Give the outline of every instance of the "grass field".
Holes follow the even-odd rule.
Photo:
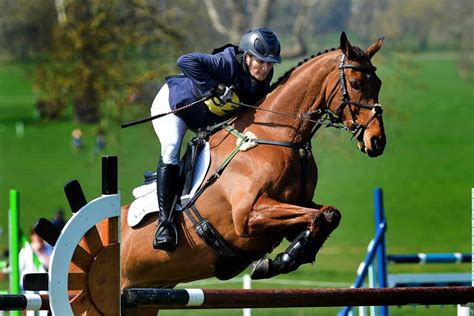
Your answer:
[[[349,142],[349,134],[336,130],[324,129],[317,134],[313,142],[314,153],[319,165],[320,177],[315,202],[336,205],[344,215],[340,227],[335,231],[320,253],[314,266],[309,265],[279,279],[310,280],[352,283],[358,265],[365,255],[367,244],[373,235],[372,189],[378,185],[384,189],[385,207],[388,224],[388,247],[390,253],[471,251],[470,204],[470,191],[474,184],[473,104],[474,94],[473,83],[462,81],[457,74],[455,54],[444,55],[392,55],[382,50],[374,60],[383,83],[380,100],[384,108],[384,119],[388,143],[383,157],[371,159],[358,152],[355,141]],[[7,229],[8,189],[17,188],[21,195],[21,227],[27,231],[39,216],[51,218],[58,207],[68,209],[62,188],[68,180],[78,178],[89,200],[100,194],[100,162],[94,150],[94,126],[80,126],[71,122],[68,115],[58,122],[46,123],[35,120],[33,106],[35,98],[31,88],[31,66],[5,64],[0,66],[0,226],[4,228],[0,240],[0,250],[7,247]],[[123,203],[131,200],[131,189],[140,183],[143,171],[155,168],[159,145],[150,123],[121,131],[117,125],[108,128],[106,153],[119,155],[119,176]],[[277,311],[256,310],[253,315],[334,315],[337,309],[285,309]],[[454,307],[406,308],[392,310],[394,315],[454,315]],[[391,272],[450,271],[470,271],[470,266],[452,266],[448,265],[422,266],[390,267]],[[86,148],[80,154],[71,149],[71,131],[78,126],[83,129]],[[185,312],[166,312],[162,315],[206,315],[210,312],[189,311]],[[241,311],[220,311],[212,315],[239,315]],[[144,109],[141,113],[134,108],[133,118],[147,115]],[[24,136],[17,135],[16,129],[24,125]],[[279,66],[281,73],[293,64]]]

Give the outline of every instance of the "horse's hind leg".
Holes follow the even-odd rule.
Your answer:
[[[286,219],[290,219],[295,223],[298,213],[301,220],[306,219],[306,226],[283,253],[278,254],[274,260],[268,259],[262,259],[256,263],[251,275],[253,279],[269,278],[282,273],[288,273],[297,269],[301,264],[313,262],[318,251],[331,232],[338,226],[340,219],[340,214],[338,210],[329,206],[325,206],[318,209],[304,208],[278,202],[265,197],[265,203],[272,202],[267,205],[272,212],[259,212],[258,216],[259,220],[264,220],[263,214],[271,216],[265,219],[270,221],[285,218],[281,208],[288,207],[287,211],[292,213],[286,214]],[[259,210],[266,209],[260,205]],[[272,213],[278,217],[272,217]],[[249,225],[253,222],[250,219]],[[308,217],[311,219],[309,222]],[[297,214],[294,214],[295,210]]]

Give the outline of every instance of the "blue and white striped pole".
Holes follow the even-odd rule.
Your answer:
[[[428,264],[437,263],[444,264],[448,263],[452,264],[472,262],[472,255],[469,253],[418,253],[416,254],[393,254],[387,255],[387,260],[389,263],[404,264],[412,264],[416,263],[423,264]]]

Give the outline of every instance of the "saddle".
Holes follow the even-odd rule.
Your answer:
[[[180,198],[176,204],[175,211],[181,211],[183,206],[193,197],[199,186],[204,179],[210,164],[210,155],[209,144],[202,138],[196,137],[188,142],[187,149],[180,163],[178,194]],[[157,189],[157,173],[153,171],[146,171],[144,174],[144,184],[134,189],[133,194],[135,201],[131,204],[127,218],[127,222],[130,227],[135,227],[139,225],[146,215],[153,213],[158,212],[158,203],[156,191]]]
[[[206,155],[200,151],[208,149],[208,143],[203,139],[197,137],[189,140],[185,154],[180,162],[179,179],[178,194],[181,198],[181,205],[187,204],[186,203],[193,187],[194,182],[203,182],[199,177],[203,173],[201,169],[197,170],[196,175],[199,178],[193,182],[195,174],[195,169],[197,162],[198,154]],[[156,183],[157,179],[157,171],[146,171],[144,174],[144,184]],[[201,160],[207,158],[202,156]],[[200,164],[207,162],[200,161]]]

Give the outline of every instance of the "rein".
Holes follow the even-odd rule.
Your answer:
[[[374,74],[376,70],[375,66],[364,67],[350,64],[345,64],[345,55],[342,54],[339,65],[339,83],[341,87],[342,96],[342,100],[335,112],[327,108],[324,111],[320,109],[296,115],[283,112],[265,109],[255,106],[239,102],[229,101],[229,103],[262,111],[268,112],[301,120],[307,120],[311,122],[316,123],[311,132],[311,139],[319,128],[326,123],[326,127],[332,127],[349,131],[352,135],[351,140],[354,138],[358,139],[368,127],[373,120],[382,116],[383,112],[381,105],[377,103],[373,105],[368,104],[364,104],[350,100],[345,81],[344,69],[352,69],[371,74]],[[352,106],[367,109],[372,111],[372,115],[366,123],[356,124],[356,117]],[[343,111],[346,106],[348,106],[350,110],[352,123],[350,127],[347,127],[343,124],[341,116]],[[319,119],[310,119],[314,115],[319,115]]]

